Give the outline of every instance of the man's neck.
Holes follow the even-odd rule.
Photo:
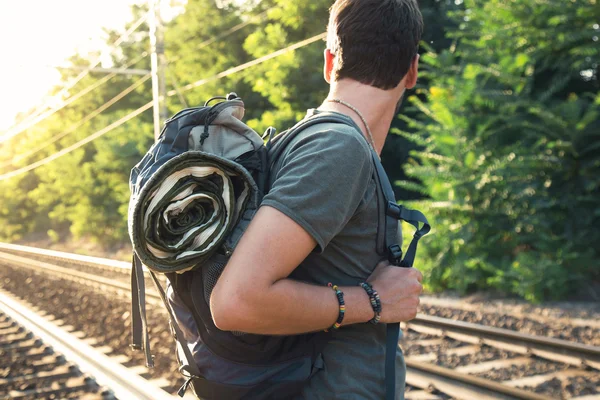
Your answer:
[[[400,87],[388,91],[376,88],[350,80],[340,80],[342,81],[332,83],[327,99],[338,99],[348,103],[358,110],[365,119],[372,133],[376,152],[380,154],[388,134],[390,128],[391,122],[395,115],[397,103],[403,91]],[[322,110],[330,110],[342,113],[352,118],[358,127],[360,127],[366,138],[370,141],[368,133],[360,116],[353,110],[342,104],[332,102],[325,100],[319,108]]]

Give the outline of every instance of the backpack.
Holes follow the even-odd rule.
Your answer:
[[[289,336],[273,336],[221,331],[214,325],[209,304],[211,293],[228,260],[267,192],[270,168],[296,134],[312,125],[327,122],[351,124],[336,113],[322,113],[305,119],[286,132],[275,137],[275,128],[269,128],[263,138],[243,123],[244,103],[234,92],[227,96],[212,98],[202,107],[185,109],[167,121],[158,140],[131,172],[128,226],[134,252],[132,266],[132,324],[133,348],[144,351],[148,368],[153,366],[146,323],[144,264],[147,268],[168,312],[180,370],[186,379],[178,394],[182,397],[190,385],[197,396],[205,400],[218,399],[288,399],[297,394],[316,371],[322,361],[320,354],[333,332],[320,332]],[[418,239],[430,231],[430,224],[421,212],[404,208],[395,202],[392,188],[376,153],[372,151],[375,169],[379,215],[377,241],[377,251],[394,265],[410,267],[414,260]],[[399,334],[399,324],[388,324],[386,355],[386,399],[395,399],[395,357]],[[416,232],[404,258],[397,240],[398,220],[404,220],[415,226]],[[167,282],[165,291],[156,273],[164,274]],[[222,101],[210,107],[211,102],[218,99]]]

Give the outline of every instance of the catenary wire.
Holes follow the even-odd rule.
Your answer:
[[[0,169],[26,158],[38,152],[66,136],[82,125],[119,100],[142,83],[143,82],[138,81],[131,87],[126,89],[115,97],[107,102],[91,113],[82,120],[71,127],[66,131],[51,138],[40,146],[24,153],[16,156],[12,159],[0,164]],[[118,74],[111,73],[89,87],[89,91],[80,92],[83,95],[100,86],[116,76]],[[124,66],[125,69],[138,62],[143,58],[147,56],[147,52],[146,52]],[[147,77],[143,77],[143,81],[147,80],[150,75]]]
[[[21,133],[40,122],[72,102],[73,97],[80,98],[83,94],[78,93],[57,105],[45,111],[48,106],[48,101],[40,109],[27,119],[11,129],[0,138],[0,143],[4,142]],[[52,98],[61,98],[82,79],[89,74],[90,70],[96,67],[101,61],[101,57],[98,57],[87,69],[83,71],[73,79],[56,95]],[[113,43],[111,47],[117,47],[137,29],[141,24],[145,22],[148,16],[146,14],[139,19],[123,34]],[[87,88],[83,90],[87,93],[89,91]]]
[[[0,175],[0,182],[25,173],[48,163],[70,152],[75,150],[113,130],[152,107],[154,101],[151,101],[120,119],[107,127],[68,147],[50,156],[22,168]],[[218,79],[228,76],[282,55],[313,43],[326,37],[326,33],[321,33],[310,38],[284,48],[244,64],[234,67],[208,78],[202,79],[181,88],[181,91],[187,91]],[[172,96],[178,94],[174,89],[166,94]]]
[[[274,6],[258,14],[251,17],[246,21],[236,25],[233,27],[212,38],[206,40],[198,45],[197,49],[201,49],[217,41],[225,38],[245,27],[266,16],[269,12],[278,6]],[[121,44],[123,40],[136,30],[148,18],[148,14],[145,14],[128,29],[111,47],[115,47]],[[70,100],[69,103],[63,104],[53,112],[37,120],[38,114],[31,117],[32,118],[36,118],[36,122],[32,123],[30,126],[26,126],[22,131],[12,134],[10,132],[0,137],[0,143],[5,141],[34,125],[70,103]],[[82,78],[99,63],[99,58],[98,61],[80,74],[79,76],[75,78],[76,83]],[[74,83],[62,91],[57,96],[74,86]],[[184,105],[185,101],[179,93],[178,96]],[[5,167],[4,163],[0,168]],[[173,75],[172,80],[176,79]],[[178,90],[177,86],[175,90]]]
[[[236,25],[233,27],[210,39],[208,39],[198,45],[199,50],[217,41],[225,38],[256,21],[265,17],[269,12],[278,6],[274,6],[258,14],[251,17],[246,21]],[[133,24],[112,46],[118,45],[142,24],[148,18],[148,14],[146,14]],[[177,85],[175,76],[171,73],[169,78],[173,81],[174,91],[178,96],[181,103],[187,108],[186,102]],[[70,103],[77,99],[67,99],[64,103],[55,110],[46,115],[38,121],[31,125],[34,125]],[[18,156],[13,160],[17,161],[42,149],[38,148],[37,150],[25,153],[26,154]],[[97,82],[92,89],[86,90],[77,97],[78,98],[101,85]],[[11,138],[10,133],[0,137],[0,143]],[[0,169],[9,165],[13,162],[12,160],[4,163],[0,165]],[[109,74],[110,78],[103,78],[103,83],[111,79],[116,74]],[[98,64],[96,63],[87,70],[82,72],[83,75],[87,73],[93,68]],[[126,68],[140,60],[138,60],[124,67]],[[171,62],[166,63],[167,71]],[[23,129],[30,128],[30,126]]]
[[[81,120],[81,124],[77,123],[66,131],[51,138],[49,142],[44,142],[44,144],[22,154],[17,155],[13,159],[0,164],[0,169],[19,161],[39,151],[48,146],[72,132],[77,128],[94,117],[119,100],[132,90],[133,90],[131,86],[119,94]],[[133,60],[123,66],[123,68],[128,68],[140,61],[149,54],[145,52]],[[112,73],[98,81],[103,83],[117,75]],[[139,79],[133,86],[135,88],[141,83]],[[143,81],[147,80],[147,77],[142,77]]]
[[[70,127],[65,131],[51,138],[43,143],[43,145],[37,147],[25,153],[15,157],[15,158],[0,165],[0,168],[2,168],[26,158],[42,150],[68,135],[72,133],[78,128],[95,117],[120,100],[148,80],[152,75],[149,73],[124,90],[107,102]]]
[[[223,39],[229,36],[243,28],[265,17],[268,13],[270,11],[278,7],[274,6],[259,14],[252,16],[246,21],[242,22],[219,34],[215,36],[200,43],[196,48],[196,50],[200,50],[211,44],[215,42]],[[181,57],[177,57],[169,61],[169,63],[173,63],[179,60]]]
[[[268,12],[277,7],[275,6],[270,8],[255,16],[250,17],[248,20],[236,25],[233,27],[211,38],[204,41],[198,45],[197,49],[199,50],[232,34],[262,18],[266,16]]]

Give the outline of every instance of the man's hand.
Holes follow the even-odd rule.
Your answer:
[[[386,323],[392,323],[408,321],[416,317],[418,308],[420,301],[419,297],[423,290],[422,283],[423,276],[420,271],[414,268],[404,268],[390,265],[388,261],[382,261],[377,266],[368,280],[368,281],[378,293],[380,297],[382,309],[381,316],[381,322]]]

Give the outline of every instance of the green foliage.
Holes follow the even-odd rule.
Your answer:
[[[127,182],[130,170],[152,142],[151,114],[147,112],[105,136],[32,171],[0,182],[0,240],[17,240],[33,233],[45,233],[53,241],[66,238],[62,234],[70,231],[74,237],[86,236],[108,245],[126,240],[126,206],[129,194]],[[146,82],[124,98],[93,118],[86,118],[111,99],[138,80],[139,76],[118,75],[76,101],[4,144],[0,157],[0,174],[26,166],[43,159],[104,128],[151,99],[150,82]],[[140,58],[140,54],[148,47],[147,35],[135,34],[113,57],[116,66],[131,64],[130,68],[149,68],[148,58]],[[104,74],[90,73],[71,90],[72,95],[106,78]],[[70,60],[73,65],[86,66],[92,61],[79,57],[74,57]],[[79,71],[63,70],[63,78],[65,82],[73,78]],[[113,32],[109,35],[108,42],[114,42],[119,35]],[[144,10],[135,9],[134,21]],[[97,55],[89,55],[92,60]]]
[[[51,229],[50,228],[47,232],[47,234],[50,239],[53,243],[58,243],[60,240],[60,234],[55,231]]]
[[[304,116],[308,108],[317,107],[327,94],[327,89],[323,79],[322,64],[324,45],[317,42],[301,49],[288,53],[257,66],[245,74],[244,80],[259,94],[269,102],[252,114],[248,124],[260,132],[273,125],[281,130],[289,128]],[[274,7],[269,10],[267,20],[262,29],[254,31],[245,41],[244,48],[252,57],[257,58],[273,52],[324,32],[328,19],[328,9],[331,5],[331,0],[317,0],[309,2],[292,2],[284,0],[274,0]]]
[[[421,0],[420,4],[426,25],[421,48],[421,71],[418,88],[407,94],[400,118],[395,121],[381,158],[392,180],[399,181],[397,196],[402,201],[426,198],[414,204],[431,218],[435,230],[420,246],[419,261],[426,270],[430,289],[469,292],[490,287],[533,300],[560,298],[575,293],[583,284],[599,279],[599,272],[592,267],[598,262],[600,205],[600,95],[598,74],[600,9],[596,0],[534,0],[488,1]],[[214,0],[187,0],[184,12],[168,23],[165,31],[166,72],[169,110],[172,114],[185,106],[199,106],[210,97],[236,91],[245,100],[248,123],[260,132],[272,125],[283,131],[302,118],[307,108],[317,107],[328,92],[322,74],[323,42],[317,42],[224,78],[212,79],[216,74],[325,32],[331,0],[298,1],[278,0],[256,0],[230,3],[226,9],[217,9]],[[87,237],[106,245],[128,241],[126,228],[129,171],[153,142],[152,114],[148,111],[104,136],[32,172],[0,182],[0,240],[17,240],[33,233],[44,233],[52,240],[66,240],[68,231],[74,237]],[[83,119],[137,81],[139,76],[118,75],[72,104],[0,146],[0,174],[32,164],[95,133],[151,100],[151,81],[144,82],[131,93],[94,118]],[[150,70],[150,58],[140,56],[149,49],[148,26],[144,25],[111,54],[115,65]],[[92,72],[70,91],[74,94],[106,77]],[[70,64],[86,67],[97,54],[72,56]],[[134,6],[130,25],[146,12],[146,5]],[[63,69],[64,83],[80,72]],[[107,43],[113,43],[121,34],[109,31]],[[207,79],[202,85],[186,86]]]
[[[226,9],[217,9],[214,0],[196,0],[187,2],[185,12],[172,21],[165,29],[165,39],[166,57],[169,63],[167,68],[168,82],[175,81],[181,87],[215,75],[239,64],[248,61],[248,57],[242,48],[243,38],[251,32],[251,25],[238,31],[223,39],[214,41],[207,45],[208,41],[243,22],[241,12],[232,6]],[[206,100],[217,95],[223,95],[230,91],[243,91],[239,84],[241,77],[235,76],[213,81],[182,94],[189,106],[203,105]],[[172,97],[169,103],[169,109],[174,113],[183,107],[177,97]]]
[[[600,220],[600,156],[600,86],[598,74],[600,48],[597,44],[599,8],[594,0],[567,2],[552,0],[543,2],[490,0],[486,2],[466,1],[463,11],[451,13],[460,28],[448,34],[456,42],[449,49],[427,56],[426,76],[431,82],[425,102],[415,97],[412,102],[423,114],[423,118],[407,120],[425,148],[414,153],[415,159],[409,169],[411,175],[422,180],[421,190],[430,197],[427,208],[436,229],[425,247],[430,286],[435,289],[450,288],[465,292],[492,287],[535,301],[560,298],[576,292],[600,277],[600,272],[592,267],[599,259],[600,231],[596,228]]]

